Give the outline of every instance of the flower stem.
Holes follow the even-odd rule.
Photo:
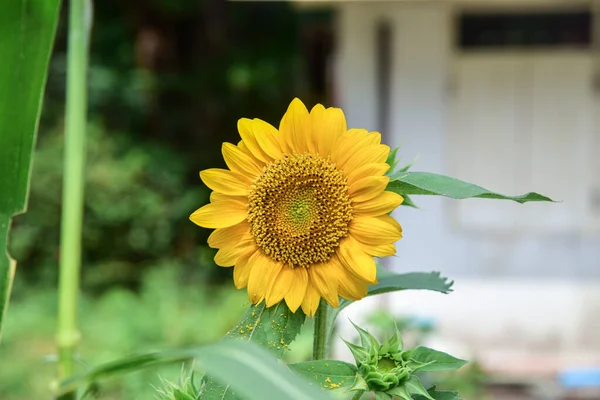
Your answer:
[[[328,322],[330,307],[327,302],[321,299],[319,306],[315,315],[314,335],[313,350],[313,360],[325,359],[328,355]]]
[[[57,343],[59,357],[58,368],[58,379],[63,379],[75,373],[73,357],[79,339],[79,333],[76,322],[81,258],[81,240],[83,211],[86,113],[87,109],[86,80],[89,24],[86,18],[90,16],[90,0],[71,0],[69,7],[68,58],[64,168],[63,199],[61,232],[58,312]],[[75,399],[75,392],[69,392],[60,399]]]

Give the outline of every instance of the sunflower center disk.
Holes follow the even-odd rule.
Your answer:
[[[252,234],[259,248],[267,255],[274,259],[295,267],[299,266],[307,267],[314,263],[328,261],[339,245],[341,239],[347,236],[352,215],[347,183],[343,174],[328,160],[315,155],[305,154],[288,156],[269,164],[255,182],[253,190],[249,196],[249,220]]]

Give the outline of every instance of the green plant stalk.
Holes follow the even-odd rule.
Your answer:
[[[64,379],[74,373],[74,361],[73,356],[80,337],[77,327],[77,307],[79,290],[81,255],[81,241],[84,189],[85,136],[87,105],[86,82],[89,27],[86,20],[90,10],[89,0],[71,0],[69,13],[68,60],[64,168],[63,189],[62,197],[63,205],[62,209],[59,280],[57,344],[59,356],[58,371],[59,378]]]
[[[327,302],[322,299],[321,298],[319,306],[315,315],[314,333],[313,350],[313,360],[319,360],[327,358],[328,352],[328,341],[329,337],[328,320],[331,316],[330,307]]]

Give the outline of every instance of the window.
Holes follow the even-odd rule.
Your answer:
[[[510,48],[554,47],[572,47],[585,48],[590,47],[591,39],[592,18],[590,12],[571,12],[567,13],[489,14],[464,13],[459,17],[458,26],[458,47],[463,50]]]

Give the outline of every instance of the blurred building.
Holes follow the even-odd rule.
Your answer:
[[[406,163],[419,156],[413,169],[448,174],[512,196],[535,190],[563,202],[556,204],[520,204],[486,200],[457,201],[439,198],[415,197],[421,211],[402,207],[396,214],[406,233],[398,245],[398,256],[390,264],[396,271],[437,270],[456,281],[454,294],[444,296],[431,293],[400,293],[389,299],[394,311],[431,317],[437,324],[445,345],[477,353],[483,362],[498,369],[553,373],[566,366],[600,366],[600,2],[541,0],[438,1],[338,1],[299,4],[307,10],[330,10],[333,41],[329,61],[334,103],[344,108],[351,126],[382,130],[391,146],[402,144],[401,154]],[[367,302],[367,308],[381,303]]]

